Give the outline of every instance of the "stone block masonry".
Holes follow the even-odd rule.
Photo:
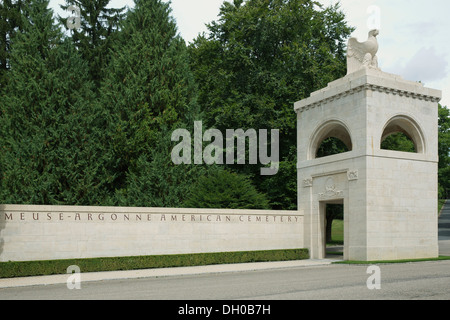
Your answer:
[[[363,67],[338,80],[329,83],[327,87],[313,93],[309,97],[294,104],[298,119],[298,207],[304,211],[304,245],[309,250],[311,258],[322,259],[326,255],[325,244],[326,205],[336,203],[344,204],[344,260],[361,260],[365,261],[434,258],[438,256],[437,204],[438,150],[438,103],[442,93],[438,90],[427,88],[420,83],[404,80],[399,76],[383,72],[377,69]],[[384,138],[396,132],[404,133],[414,144],[416,153],[381,149]],[[323,141],[331,137],[339,139],[348,147],[348,152],[321,158],[317,158],[317,151]]]
[[[91,207],[66,206],[0,205],[0,262],[108,257],[222,252],[268,250],[283,249],[303,248],[303,213],[295,211],[193,209],[159,208]]]

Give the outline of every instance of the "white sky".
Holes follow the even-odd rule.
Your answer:
[[[408,80],[421,81],[428,87],[443,90],[442,104],[450,107],[450,20],[448,16],[450,9],[450,0],[432,0],[428,1],[412,0],[341,0],[341,9],[345,12],[349,25],[356,27],[356,31],[351,35],[357,37],[361,41],[365,41],[370,27],[376,25],[380,28],[378,60],[382,71],[398,74]],[[173,10],[172,15],[176,19],[179,31],[182,37],[188,42],[192,41],[200,32],[207,32],[205,24],[217,19],[218,13],[223,0],[171,0],[171,6]],[[111,0],[110,7],[133,6],[133,0]],[[58,4],[64,4],[65,0],[50,0],[50,6],[58,13],[65,17]],[[318,0],[321,4],[329,5],[338,2],[338,0]]]

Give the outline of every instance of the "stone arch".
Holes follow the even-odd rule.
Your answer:
[[[352,151],[353,147],[352,139],[348,128],[342,121],[338,120],[328,120],[320,125],[314,132],[310,140],[311,141],[309,150],[308,155],[309,160],[316,158],[317,152],[321,144],[325,139],[333,137],[338,139],[342,141],[348,149],[350,151]]]
[[[425,138],[423,132],[418,124],[411,116],[403,115],[397,115],[391,118],[386,124],[383,129],[380,144],[381,149],[381,143],[389,136],[395,133],[402,133],[408,137],[413,142],[415,147],[416,153],[426,153],[426,147]]]

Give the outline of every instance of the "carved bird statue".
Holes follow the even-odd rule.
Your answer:
[[[347,55],[347,72],[348,74],[356,71],[364,67],[366,67],[378,69],[378,61],[376,55],[378,51],[378,42],[376,37],[379,33],[379,30],[375,29],[369,32],[368,40],[364,42],[360,42],[354,37],[350,38],[348,42]]]

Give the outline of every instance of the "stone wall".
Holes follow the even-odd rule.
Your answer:
[[[0,205],[0,261],[22,261],[106,257],[221,252],[266,250],[303,248],[303,213],[295,211],[188,209],[103,207],[47,206],[13,205]]]

